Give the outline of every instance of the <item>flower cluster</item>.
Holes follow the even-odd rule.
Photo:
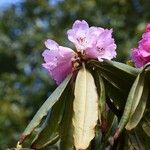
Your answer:
[[[138,46],[137,48],[133,48],[132,51],[131,57],[132,59],[135,64],[135,66],[139,68],[143,66],[147,63],[150,62],[150,24],[148,24],[146,28],[146,30],[144,34],[142,35],[142,39],[139,41]]]
[[[95,26],[89,27],[89,26],[87,22],[83,20],[82,21],[76,20],[78,21],[75,21],[72,27],[72,28],[67,31],[68,39],[75,45],[76,49],[74,52],[72,49],[66,47],[60,46],[54,41],[50,39],[49,39],[45,42],[45,46],[48,48],[42,54],[44,58],[45,63],[43,63],[43,67],[47,69],[51,77],[55,80],[57,84],[60,84],[63,80],[72,70],[72,64],[77,57],[82,57],[87,58],[98,59],[99,61],[103,61],[103,59],[107,59],[110,60],[116,56],[116,45],[113,38],[112,37],[112,29],[106,29],[99,27],[93,27]]]

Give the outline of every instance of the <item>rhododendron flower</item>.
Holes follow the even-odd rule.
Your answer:
[[[45,42],[45,44],[48,49],[44,51],[42,55],[44,58],[45,63],[41,65],[43,65],[43,67],[47,69],[51,77],[55,80],[57,84],[60,84],[63,80],[72,70],[72,58],[73,58],[75,54],[74,51],[69,48],[60,46],[54,41],[49,39]]]
[[[146,32],[150,32],[150,23],[149,23],[146,28]]]
[[[75,53],[72,49],[65,47],[59,46],[55,41],[48,39],[45,43],[45,44],[48,49],[44,51],[42,55],[43,55],[45,63],[44,62],[43,67],[47,69],[51,77],[55,80],[56,80],[57,84],[61,83],[64,79],[72,70],[72,64],[76,59],[81,60],[83,56],[83,58],[89,58],[98,59],[99,61],[103,61],[103,59],[107,59],[110,60],[116,56],[116,45],[113,38],[112,37],[112,29],[108,30],[109,29],[104,29],[100,27],[89,27],[88,23],[84,20],[80,21],[78,20],[73,24],[72,29],[67,30],[68,38],[69,40],[74,43],[74,44],[76,48]]]
[[[135,64],[135,66],[139,68],[143,66],[147,63],[150,62],[150,24],[148,24],[146,28],[146,32],[142,35],[142,39],[140,40],[138,44],[138,48],[133,48],[132,50],[131,57],[133,61]]]
[[[72,42],[73,42],[77,50],[82,52],[89,58],[98,58],[99,61],[102,61],[102,59],[106,59],[110,60],[116,56],[116,50],[115,52],[116,46],[116,45],[113,38],[112,37],[112,30],[105,29],[98,27],[89,27],[89,26],[85,20],[81,21],[77,20],[73,25],[72,29],[68,30],[67,35],[68,33],[68,39]]]

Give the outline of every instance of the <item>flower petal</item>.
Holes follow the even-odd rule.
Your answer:
[[[102,59],[106,59],[110,60],[116,56],[116,50],[115,52],[116,46],[116,45],[113,38],[112,37],[112,30],[104,29],[106,30],[101,30],[99,35],[97,36],[96,43],[92,48],[88,49],[85,50],[86,55],[90,58],[98,58],[99,61],[102,61]]]
[[[55,68],[51,70],[51,69],[48,70],[51,77],[55,80],[58,85],[64,80],[69,73],[71,73],[72,69],[72,65],[70,60],[70,62],[67,62],[63,61],[65,62],[60,62]]]
[[[146,32],[150,32],[150,23],[148,24],[147,24],[146,28]]]
[[[42,64],[43,67],[47,69],[51,77],[55,80],[56,80],[56,83],[59,84],[63,81],[68,74],[71,73],[72,69],[72,58],[73,58],[75,54],[74,51],[69,48],[60,46],[55,42],[51,40],[47,40],[46,42],[46,46],[51,49],[49,50],[45,50],[42,55],[44,58],[45,63]]]
[[[90,31],[89,27],[86,21],[82,20],[82,21],[77,20],[77,22],[76,20],[72,27],[72,29],[70,29],[67,31],[68,39],[72,42],[73,42],[75,46],[77,49],[77,51],[83,51],[83,50],[92,46],[94,41],[94,34],[93,37]]]
[[[132,49],[131,58],[135,64],[135,66],[139,68],[140,67],[144,66],[146,63],[150,62],[150,24],[148,24],[146,28],[146,32],[144,34],[143,32],[142,38],[138,43],[138,48],[136,48]]]
[[[49,38],[46,42],[45,40],[45,46],[49,49],[57,50],[59,45],[54,41],[50,39]]]
[[[133,50],[132,48],[131,58],[135,64],[136,67],[139,68],[141,67],[146,63],[141,54],[139,49],[135,48]]]
[[[72,28],[75,28],[73,29],[77,28],[78,29],[79,28],[84,29],[84,30],[89,28],[89,27],[88,23],[84,20],[80,21],[81,20],[76,20],[74,23]]]

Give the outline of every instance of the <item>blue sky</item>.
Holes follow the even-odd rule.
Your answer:
[[[10,6],[11,4],[15,4],[25,1],[23,0],[0,0],[0,7],[1,9],[5,9],[5,8]]]
[[[16,5],[21,3],[22,2],[26,1],[24,0],[0,0],[0,12],[4,10],[13,4],[13,5],[16,4]],[[54,5],[58,3],[58,2],[65,1],[63,0],[50,0],[48,1],[52,4],[50,5]]]
[[[0,0],[0,6],[6,5],[15,4],[15,3],[23,1],[24,0]]]

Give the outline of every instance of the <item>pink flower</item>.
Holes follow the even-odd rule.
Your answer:
[[[96,39],[96,43],[92,46],[94,47],[88,48],[85,50],[85,54],[90,58],[96,58],[100,61],[103,61],[103,59],[111,60],[112,58],[116,57],[116,53],[115,48],[116,50],[116,44],[114,43],[114,39],[112,37],[112,30],[110,30],[106,29],[102,31],[97,37],[95,35]]]
[[[115,48],[116,50],[116,45],[113,38],[112,37],[112,30],[105,29],[98,27],[89,27],[89,26],[86,21],[82,20],[82,21],[77,20],[73,25],[71,30],[70,28],[67,33],[68,35],[68,39],[72,42],[73,42],[78,51],[80,51],[84,53],[88,58],[96,58],[100,61],[103,61],[103,59],[107,59],[110,60],[115,57],[116,57],[116,53]]]
[[[45,63],[44,62],[43,67],[47,69],[51,77],[55,80],[56,80],[57,84],[60,84],[64,79],[72,70],[72,64],[75,59],[80,60],[80,61],[86,58],[92,58],[100,60],[98,61],[103,61],[103,59],[107,59],[110,60],[116,56],[116,45],[113,38],[112,37],[112,30],[104,29],[100,27],[89,27],[88,23],[84,20],[80,21],[78,20],[73,24],[72,29],[67,30],[68,38],[69,40],[74,43],[77,53],[75,53],[72,49],[65,47],[59,46],[55,41],[51,40],[50,39],[45,42],[45,45],[48,49],[44,51],[42,55],[43,55]]]
[[[72,29],[70,29],[67,31],[68,37],[69,40],[75,44],[77,51],[83,51],[84,49],[92,47],[94,40],[95,40],[94,35],[93,36],[89,29],[89,26],[86,21],[82,20],[82,21],[77,20],[77,22],[76,20],[72,27]]]
[[[146,62],[143,57],[141,51],[137,48],[133,48],[132,51],[131,59],[133,60],[137,68],[139,68],[145,65],[146,63]]]
[[[138,48],[133,48],[132,50],[131,57],[133,61],[135,64],[135,66],[139,68],[143,66],[147,63],[150,62],[150,24],[148,24],[146,28],[146,32],[142,35],[142,39],[140,40],[138,44]]]
[[[150,32],[150,22],[146,27],[146,32]]]
[[[54,41],[49,39],[45,42],[45,45],[48,49],[44,51],[42,55],[44,58],[45,63],[42,64],[43,67],[47,69],[51,77],[55,80],[57,84],[60,84],[69,73],[71,73],[72,69],[72,58],[73,58],[75,54],[73,50],[69,48],[60,46]]]

